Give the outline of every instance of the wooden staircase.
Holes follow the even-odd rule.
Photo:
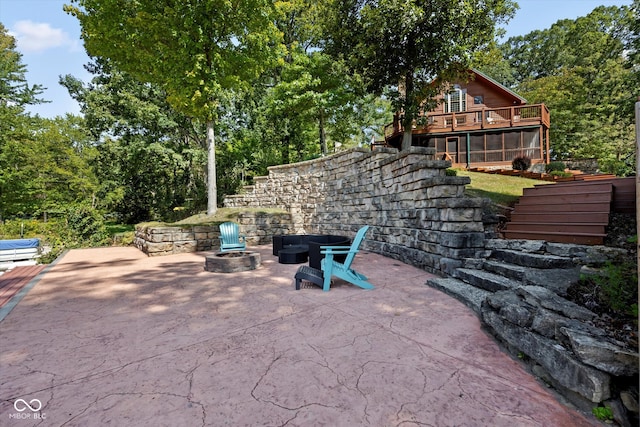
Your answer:
[[[573,181],[537,186],[525,189],[514,210],[503,232],[506,239],[521,239],[544,240],[552,242],[597,245],[603,244],[606,236],[606,228],[609,223],[609,216],[612,211],[630,213],[635,212],[635,178],[612,178],[606,179]]]

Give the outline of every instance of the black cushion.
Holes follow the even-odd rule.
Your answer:
[[[292,248],[286,248],[279,251],[278,255],[279,263],[284,264],[297,264],[306,262],[308,257],[308,251],[303,248],[297,247]]]
[[[340,236],[325,236],[326,238],[324,242],[312,241],[309,242],[309,266],[316,269],[321,269],[321,260],[326,256],[320,252],[322,246],[341,246],[350,247],[351,243],[350,239],[348,237]],[[344,262],[346,258],[346,255],[336,255],[335,258],[338,262]]]
[[[312,268],[321,269],[321,259],[325,257],[320,252],[322,246],[350,246],[351,242],[348,237],[335,235],[324,235],[311,234],[307,235],[274,235],[272,239],[272,254],[279,257],[279,262],[284,263],[293,263],[306,262],[306,257],[304,261],[287,262],[280,261],[280,252],[286,249],[295,249],[293,250],[308,252],[309,264]],[[344,262],[346,255],[340,255],[335,258],[340,262]],[[296,257],[289,254],[281,258],[283,259],[293,259]]]

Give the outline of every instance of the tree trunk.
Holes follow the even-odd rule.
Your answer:
[[[413,98],[414,84],[413,79],[413,75],[410,71],[405,76],[405,88],[404,111],[403,124],[404,130],[401,148],[402,151],[408,150],[412,144],[412,130],[414,117]]]
[[[406,127],[405,126],[404,130],[401,148],[401,152],[407,150],[411,147],[412,143],[412,126],[410,125]]]
[[[207,215],[214,215],[217,210],[217,192],[216,169],[215,147],[214,124],[210,119],[207,123],[207,137],[208,159],[208,171],[207,192],[208,196],[207,207]]]
[[[324,114],[323,110],[320,110],[319,115],[319,133],[321,152],[323,156],[326,155],[328,150],[326,142],[326,135],[324,123]]]
[[[290,160],[290,144],[289,125],[289,121],[290,120],[286,119],[283,121],[282,132],[283,137],[282,140],[281,152],[282,160],[282,164],[289,164]]]

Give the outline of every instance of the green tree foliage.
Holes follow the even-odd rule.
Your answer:
[[[95,155],[95,149],[91,143],[82,118],[69,115],[63,118],[43,119],[38,117],[25,119],[23,123],[25,130],[20,138],[12,138],[4,143],[0,161],[2,168],[2,190],[0,194],[0,203],[3,217],[20,216],[46,216],[50,213],[60,213],[67,204],[85,201],[91,205],[94,201],[95,191],[97,183],[90,164]]]
[[[220,115],[220,134],[227,143],[219,146],[219,164],[228,172],[219,177],[227,186],[244,183],[250,175],[266,175],[268,166],[306,160],[370,140],[372,134],[378,134],[384,124],[391,120],[390,106],[383,101],[365,93],[361,79],[341,63],[325,54],[320,47],[321,28],[317,23],[322,20],[322,3],[308,0],[293,0],[284,2],[276,2],[277,14],[276,25],[283,34],[284,48],[280,62],[257,80],[250,91],[235,91],[221,107],[226,113]]]
[[[86,67],[95,77],[86,85],[71,76],[62,77],[61,82],[78,102],[95,139],[101,142],[97,148],[98,153],[93,164],[100,183],[98,194],[98,204],[101,208],[118,213],[120,218],[130,223],[154,219],[173,219],[175,212],[187,214],[196,212],[206,206],[206,153],[203,140],[199,137],[204,134],[203,128],[183,114],[177,112],[166,101],[166,93],[153,84],[139,82],[128,74],[114,69],[107,61],[98,60]]]
[[[631,22],[631,34],[627,49],[628,54],[627,67],[629,69],[631,82],[629,85],[636,88],[640,87],[640,0],[634,0],[631,8],[633,15]],[[634,115],[633,111],[629,114]]]
[[[382,0],[378,1],[358,0],[333,0],[328,14],[328,48],[331,53],[348,59],[348,63],[362,75],[369,90],[373,93],[379,94],[391,87],[397,88],[391,95],[396,108],[404,112],[405,133],[402,145],[404,150],[411,145],[411,126],[423,106],[427,111],[435,106],[435,96],[451,81],[469,68],[474,53],[489,46],[494,39],[496,24],[511,16],[514,11],[515,3],[509,0],[463,0],[453,2],[449,0]]]
[[[290,63],[286,63],[280,71],[276,83],[265,91],[262,101],[262,114],[274,122],[281,124],[277,128],[283,129],[280,143],[282,163],[304,160],[336,151],[335,149],[352,147],[364,141],[391,119],[390,109],[388,105],[378,102],[374,96],[366,93],[361,80],[357,75],[352,75],[342,62],[336,61],[319,50],[311,52],[294,52]],[[365,124],[369,125],[372,129],[362,129]]]
[[[291,0],[277,3],[277,14],[276,25],[283,35],[284,53],[280,64],[265,74],[261,81],[262,90],[254,93],[260,117],[254,122],[269,138],[270,142],[279,148],[276,154],[277,164],[304,160],[329,153],[341,147],[346,148],[363,142],[363,122],[374,127],[392,119],[390,113],[371,96],[367,95],[361,78],[321,49],[322,27],[318,24],[324,20],[325,2],[306,0]]]
[[[16,50],[15,41],[0,23],[0,216],[4,218],[15,216],[35,216],[52,212],[59,212],[62,206],[83,200],[92,200],[96,182],[89,165],[94,153],[81,118],[70,116],[48,119],[30,116],[24,111],[27,105],[44,102],[37,97],[43,91],[39,85],[29,85],[25,78],[26,67],[21,61],[21,56]]]
[[[545,103],[551,111],[551,122],[550,140],[553,158],[559,160],[586,158],[597,158],[603,171],[621,174],[632,173],[635,162],[633,156],[635,150],[632,121],[632,106],[638,94],[637,85],[636,65],[631,65],[633,14],[628,7],[602,7],[595,8],[589,15],[573,20],[560,20],[546,30],[538,30],[523,36],[511,38],[501,46],[504,60],[508,62],[511,72],[509,81],[515,82],[515,89],[531,103]]]
[[[9,201],[8,193],[20,191],[14,187],[18,184],[25,185],[20,181],[14,179],[24,159],[16,158],[14,147],[19,146],[22,140],[28,138],[28,131],[30,119],[25,112],[25,106],[41,102],[36,98],[43,90],[38,86],[29,86],[26,80],[26,67],[22,62],[22,55],[16,51],[16,41],[0,23],[0,197],[5,203]],[[5,205],[0,214],[5,216],[11,211],[20,209],[9,208]]]
[[[39,85],[30,86],[25,79],[26,67],[22,62],[22,56],[16,49],[16,41],[8,32],[6,28],[0,22],[0,107],[4,124],[9,117],[5,114],[10,113],[14,115],[24,113],[24,106],[45,102],[37,97],[44,89]]]
[[[273,23],[273,3],[266,0],[246,0],[235,2],[216,0],[185,0],[177,2],[166,0],[149,0],[130,2],[115,0],[71,0],[77,7],[67,5],[66,10],[78,18],[82,27],[85,46],[89,55],[109,58],[121,70],[129,73],[141,81],[157,84],[167,92],[169,102],[177,109],[192,117],[207,123],[208,167],[208,213],[213,214],[216,209],[216,184],[214,123],[220,99],[224,91],[245,86],[269,66],[279,45],[279,35]]]

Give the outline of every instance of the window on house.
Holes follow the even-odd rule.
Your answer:
[[[462,89],[457,85],[455,85],[453,90],[449,93],[445,95],[444,106],[445,113],[460,112],[466,111],[466,89]]]

